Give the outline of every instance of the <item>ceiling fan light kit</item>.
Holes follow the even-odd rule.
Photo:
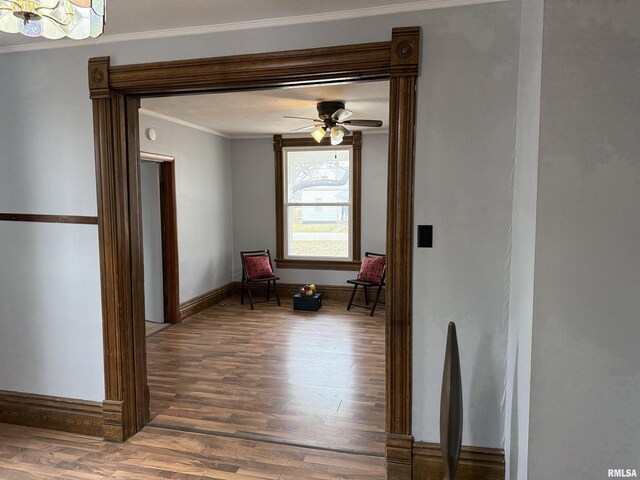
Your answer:
[[[311,133],[312,137],[319,143],[321,142],[325,135],[327,129],[323,126],[324,127],[319,127]]]
[[[31,37],[42,37],[50,39],[56,39],[67,37],[74,39],[82,39],[90,37],[97,37],[103,33],[105,13],[105,0],[0,0],[0,31],[11,33],[19,33]]]
[[[381,120],[346,120],[354,114],[345,108],[345,103],[338,101],[323,101],[317,103],[318,119],[301,117],[285,116],[286,118],[310,120],[316,123],[296,129],[291,132],[307,131],[310,129],[314,129],[311,133],[312,137],[320,144],[327,131],[330,131],[331,145],[339,145],[343,140],[344,136],[353,133],[344,125],[379,128],[384,124]]]
[[[342,143],[344,135],[345,135],[343,131],[340,127],[336,126],[331,128],[331,144],[333,145],[337,145],[341,143]]]

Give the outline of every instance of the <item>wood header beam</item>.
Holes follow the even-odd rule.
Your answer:
[[[109,84],[111,88],[127,94],[180,93],[227,91],[247,89],[284,87],[297,85],[366,80],[389,78],[390,46],[388,41],[368,44],[349,45],[330,48],[331,54],[327,56],[328,48],[319,48],[190,60],[109,67]]]

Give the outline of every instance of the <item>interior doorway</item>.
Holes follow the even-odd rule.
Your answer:
[[[144,272],[145,284],[145,320],[160,323],[178,323],[180,319],[179,306],[179,270],[175,175],[175,158],[169,155],[140,151],[141,206],[143,237]]]
[[[146,353],[152,427],[313,449],[327,449],[345,454],[379,458],[384,455],[385,401],[384,308],[373,319],[359,311],[346,312],[349,289],[344,278],[355,278],[359,264],[350,272],[312,268],[282,269],[277,261],[282,306],[257,304],[255,312],[241,302],[236,282],[235,295],[218,300],[164,333],[147,338]],[[240,251],[262,247],[276,251],[274,185],[280,183],[273,166],[284,161],[273,149],[289,140],[312,154],[313,165],[328,165],[304,192],[316,196],[338,192],[363,204],[351,225],[364,230],[363,249],[385,252],[386,232],[384,221],[386,208],[389,84],[388,80],[333,85],[141,99],[140,132],[141,148],[180,153],[180,163],[175,166],[181,183],[176,196],[181,222],[180,247],[191,246],[189,254],[208,269],[181,268],[182,289],[198,277],[201,288],[182,297],[183,303],[240,280]],[[356,118],[383,119],[384,127],[351,126],[340,147],[356,151],[347,168],[334,160],[335,147],[315,142],[308,132],[286,134],[310,120],[286,118],[292,115],[312,116],[318,100],[342,97]],[[300,289],[294,279],[304,277],[321,284],[323,308],[318,313],[292,311],[292,295]],[[315,246],[330,239],[342,246],[345,242],[326,227],[335,228],[313,210],[296,225],[307,238],[320,230]],[[233,242],[221,243],[205,228],[198,231],[199,243],[193,242],[188,216],[202,224],[212,224],[233,231]],[[211,268],[220,257],[235,259],[235,266],[219,284],[220,268]],[[298,173],[303,180],[316,172],[304,164]],[[329,152],[329,161],[318,163],[317,152]],[[234,212],[229,226],[219,211]],[[145,262],[145,291],[151,282]],[[145,172],[142,161],[143,221]],[[156,132],[153,141],[148,134],[149,129]],[[357,252],[362,249],[357,235]],[[181,255],[184,266],[188,254]],[[230,115],[219,114],[235,109]]]
[[[375,43],[231,57],[110,67],[108,56],[89,60],[90,95],[93,100],[103,304],[105,374],[104,429],[106,439],[122,441],[141,429],[149,420],[148,391],[146,385],[146,358],[144,327],[144,305],[139,190],[139,157],[138,114],[140,96],[239,90],[390,78],[390,106],[387,241],[388,270],[387,275],[386,336],[386,450],[387,470],[390,478],[411,478],[411,340],[413,201],[416,84],[419,60],[420,29],[415,27],[394,28],[391,41]]]

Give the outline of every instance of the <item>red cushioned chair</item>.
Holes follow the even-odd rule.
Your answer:
[[[373,316],[377,305],[379,302],[381,291],[385,284],[386,266],[386,255],[369,252],[366,252],[362,261],[361,267],[357,278],[346,282],[354,284],[354,287],[347,308],[348,311],[353,306],[370,309],[370,316]],[[362,286],[364,290],[365,305],[354,304],[353,302],[358,286]],[[368,287],[377,287],[376,297],[372,305],[369,305],[368,291]]]
[[[277,290],[276,281],[280,278],[274,274],[269,250],[256,250],[254,251],[241,251],[242,269],[242,281],[241,304],[244,304],[245,284],[247,289],[249,299],[252,311],[254,308],[254,303],[251,288],[252,285],[257,284],[266,283],[266,300],[257,303],[267,302],[271,300],[270,295],[271,281],[273,283],[275,298],[279,307],[281,304]]]

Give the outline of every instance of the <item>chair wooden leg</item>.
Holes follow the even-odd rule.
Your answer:
[[[357,287],[359,285],[355,284],[353,289],[352,292],[347,308],[347,310],[350,310],[351,307],[356,293]]]
[[[251,289],[249,280],[248,282],[247,280],[247,289],[251,310],[254,310],[254,305],[253,305]]]
[[[368,289],[366,285],[364,285],[364,289],[365,305],[369,305],[368,293]]]
[[[245,283],[246,283],[245,280],[244,271],[243,273],[241,287],[241,305],[244,305],[244,301]]]
[[[276,284],[276,280],[273,280],[274,291],[277,301],[278,306],[281,306],[280,298],[279,297]]]
[[[267,289],[266,296],[268,302],[270,299],[270,293],[271,281],[267,281]]]
[[[377,305],[378,303],[382,288],[382,285],[380,285],[377,290],[377,292],[375,300],[371,309],[370,316],[373,316]]]

